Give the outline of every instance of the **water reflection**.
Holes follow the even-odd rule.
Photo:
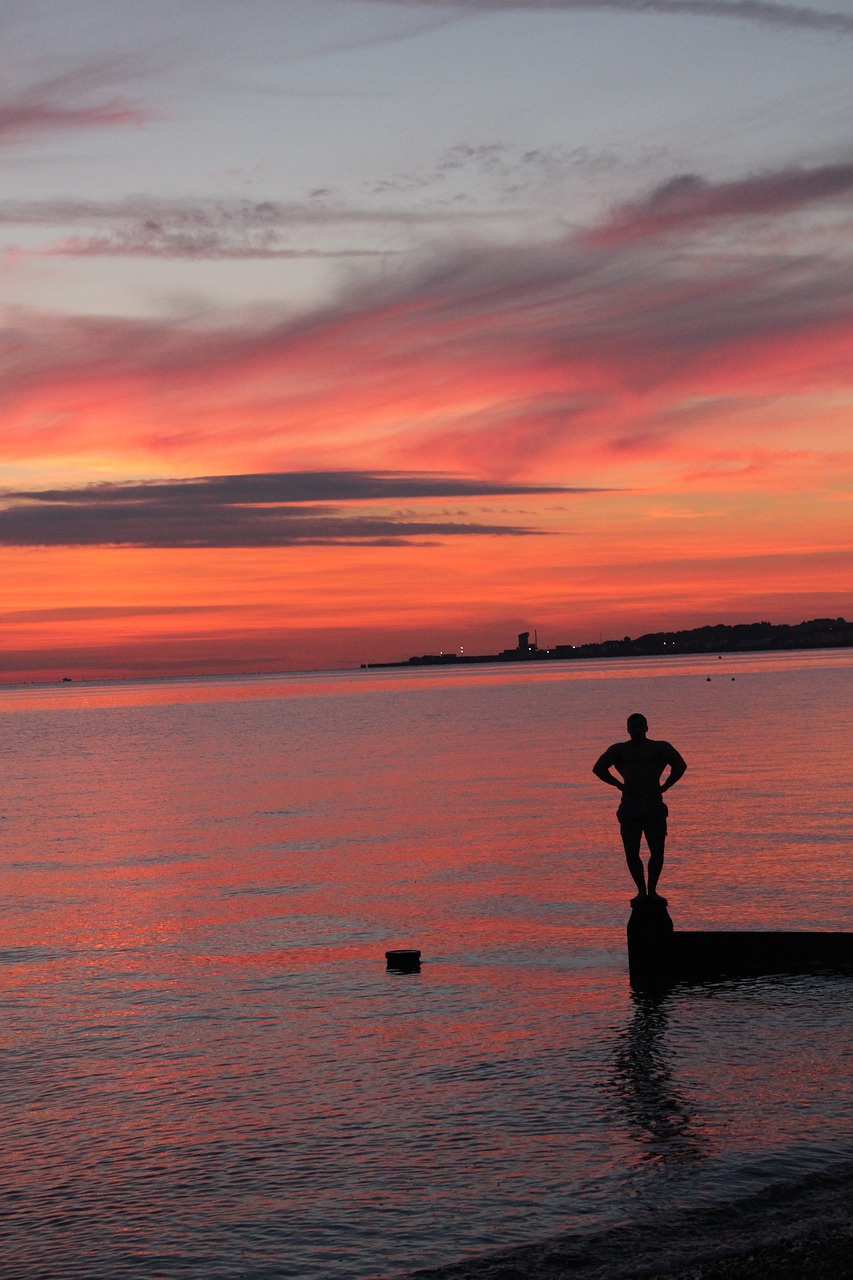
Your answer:
[[[685,1163],[698,1160],[704,1155],[707,1145],[696,1124],[696,1106],[683,1082],[676,1077],[673,1048],[667,1031],[671,996],[632,992],[633,1013],[630,1020],[620,1033],[616,1044],[610,1083],[628,1122],[628,1136],[642,1147],[642,1160],[648,1162]]]
[[[0,1082],[6,1129],[0,1180],[7,1188],[1,1274],[23,1280],[141,1275],[286,1274],[312,1280],[391,1274],[583,1224],[605,1224],[635,1206],[695,1206],[700,1195],[760,1186],[850,1154],[850,985],[773,983],[625,999],[622,875],[609,835],[612,814],[588,775],[603,720],[641,703],[676,725],[702,784],[679,795],[678,838],[666,873],[680,928],[848,928],[850,737],[844,694],[853,654],[835,671],[793,666],[791,678],[730,684],[685,675],[599,680],[511,673],[504,684],[459,675],[220,684],[138,691],[34,694],[1,722],[3,877],[0,887],[0,1045],[9,1060]],[[388,977],[383,952],[391,946],[424,948],[424,974],[415,982]],[[810,776],[790,770],[790,739],[809,744]],[[719,796],[725,794],[730,842],[719,836]],[[0,712],[25,698],[3,692]]]

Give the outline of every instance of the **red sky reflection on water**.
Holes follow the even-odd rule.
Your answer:
[[[789,1161],[843,1156],[849,1102],[849,1002],[829,987],[798,979],[678,993],[655,1010],[629,996],[624,933],[631,887],[621,854],[613,795],[591,776],[591,763],[637,708],[684,752],[690,770],[671,798],[671,836],[663,886],[679,927],[845,927],[849,912],[849,741],[844,699],[850,655],[782,658],[465,673],[407,673],[4,693],[5,863],[0,964],[4,1046],[16,1063],[7,1081],[13,1241],[65,1276],[96,1274],[93,1257],[117,1275],[174,1247],[180,1256],[270,1259],[284,1257],[300,1276],[350,1275],[418,1266],[446,1245],[450,1255],[605,1220],[627,1184],[638,1206],[652,1169],[655,1196],[746,1192]],[[420,975],[388,974],[383,951],[397,944],[422,948]]]
[[[509,941],[533,954],[574,941],[618,948],[631,886],[621,858],[613,795],[591,777],[590,765],[607,742],[624,735],[624,715],[642,706],[657,735],[672,737],[689,762],[688,775],[670,797],[671,831],[663,883],[678,925],[844,928],[850,897],[844,838],[850,744],[841,709],[850,655],[763,655],[726,659],[567,664],[535,670],[351,673],[347,675],[16,690],[2,694],[9,767],[6,790],[7,890],[12,902],[34,906],[13,915],[11,932],[25,945],[73,939],[76,946],[134,946],[169,937],[189,952],[235,950],[230,938],[244,928],[260,931],[249,947],[304,956],[373,954],[378,943],[423,945],[436,953],[499,948]]]

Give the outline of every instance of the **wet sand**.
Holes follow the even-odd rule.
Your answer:
[[[845,1280],[853,1275],[853,1231],[847,1228],[826,1236],[808,1236],[791,1243],[765,1247],[728,1260],[706,1265],[699,1264],[688,1270],[676,1273],[676,1280],[765,1280],[769,1277],[779,1280]]]
[[[712,1259],[706,1261],[699,1257],[686,1265],[683,1256],[676,1261],[667,1257],[667,1250],[663,1248],[656,1263],[647,1257],[633,1265],[627,1258],[622,1265],[582,1259],[575,1253],[551,1246],[532,1246],[510,1253],[471,1260],[448,1267],[414,1273],[418,1280],[576,1280],[654,1280],[659,1276],[672,1280],[840,1280],[849,1280],[853,1275],[853,1229],[847,1228],[828,1234],[806,1235],[796,1240],[752,1248],[723,1257],[717,1248],[711,1246]]]
[[[658,1280],[812,1280],[853,1280],[853,1168],[845,1167],[692,1213],[653,1209],[646,1218],[594,1233],[577,1232],[506,1250],[489,1252],[449,1265],[415,1272],[410,1280]]]

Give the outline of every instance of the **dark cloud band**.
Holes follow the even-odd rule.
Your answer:
[[[0,226],[76,229],[41,252],[56,256],[79,257],[139,257],[208,260],[373,256],[390,257],[396,250],[344,245],[321,246],[289,243],[290,236],[333,235],[378,227],[403,229],[440,224],[458,224],[475,219],[476,212],[461,210],[402,210],[384,204],[382,208],[357,207],[322,198],[296,203],[191,198],[166,201],[142,196],[119,201],[76,200],[0,201]],[[0,135],[4,122],[0,107]]]
[[[810,205],[842,205],[846,210],[853,198],[853,162],[844,162],[810,168],[791,168],[752,175],[729,182],[710,183],[697,174],[679,174],[659,186],[643,200],[627,204],[616,210],[608,221],[588,235],[590,241],[601,243],[689,229],[690,224],[786,214]]]
[[[454,536],[530,536],[540,531],[522,526],[475,522],[444,518],[418,519],[414,513],[363,513],[341,510],[344,503],[509,497],[586,492],[551,486],[500,485],[435,475],[349,472],[302,472],[211,477],[145,484],[108,484],[44,491],[8,491],[0,496],[0,545],[81,546],[111,545],[166,548],[272,547],[318,545],[402,545]]]
[[[803,28],[849,35],[853,34],[853,16],[841,12],[817,10],[805,7],[776,3],[771,0],[379,0],[380,3],[416,7],[487,12],[494,11],[589,11],[602,10],[641,14],[670,14],[691,16],[731,18],[790,28]]]

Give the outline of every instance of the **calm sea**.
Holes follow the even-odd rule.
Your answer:
[[[853,1168],[852,978],[840,976],[783,977],[679,989],[656,1005],[630,995],[624,934],[631,892],[614,818],[618,794],[594,780],[590,765],[636,710],[683,752],[690,770],[671,796],[667,860],[661,885],[677,927],[851,929],[853,742],[850,717],[853,652],[772,655],[18,688],[1,690],[0,1076],[0,1275],[18,1280],[392,1276],[568,1231],[602,1242],[606,1228],[758,1200],[813,1189]],[[418,946],[425,960],[419,975],[388,974],[383,953],[391,946]]]

